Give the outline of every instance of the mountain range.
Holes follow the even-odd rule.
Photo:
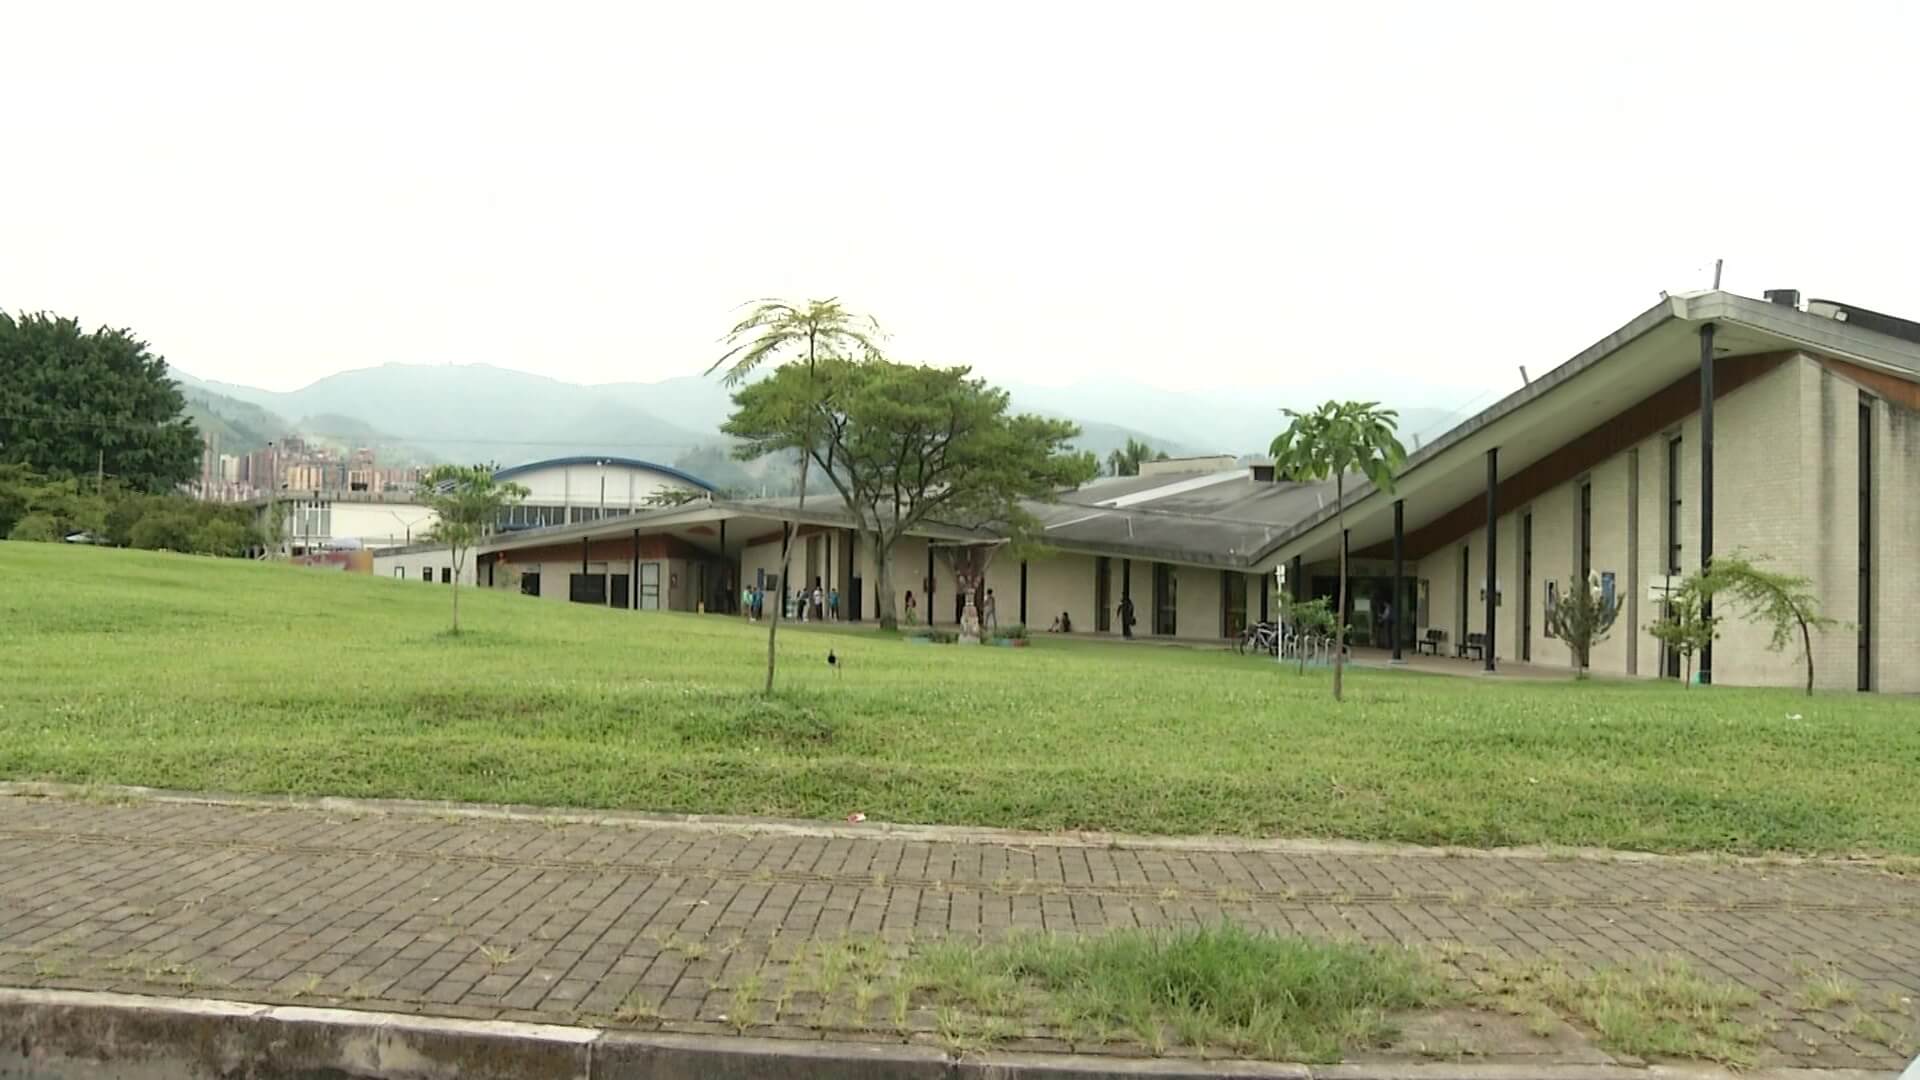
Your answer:
[[[219,436],[222,452],[246,452],[286,433],[376,449],[382,464],[428,464],[441,461],[492,462],[504,466],[560,456],[602,454],[672,462],[695,453],[710,470],[725,459],[711,451],[726,440],[718,430],[731,408],[730,395],[717,379],[687,376],[650,383],[629,382],[583,385],[490,365],[389,364],[328,375],[299,390],[284,392],[198,379],[174,369],[200,428]],[[1198,454],[1260,454],[1284,423],[1280,407],[1278,395],[1230,391],[1167,391],[1111,379],[1061,388],[1006,384],[1014,409],[1071,419],[1083,429],[1076,445],[1103,457],[1132,438],[1175,456]],[[1419,438],[1430,438],[1458,419],[1438,409],[1412,406],[1401,410],[1401,436],[1410,446]]]

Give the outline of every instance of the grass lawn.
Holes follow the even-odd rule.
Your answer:
[[[448,590],[442,586],[182,556],[0,542],[0,777],[256,792],[324,793],[831,818],[859,810],[876,820],[1172,833],[1212,832],[1481,845],[1549,843],[1642,849],[1920,853],[1920,707],[1910,700],[1633,683],[1525,684],[1358,671],[1344,706],[1330,701],[1325,678],[1222,652],[1042,640],[1025,650],[913,645],[868,634],[783,633],[781,695],[759,697],[765,631],[730,618],[599,610],[499,593],[462,591],[467,635],[447,637]],[[845,662],[838,677],[823,662],[830,645]]]

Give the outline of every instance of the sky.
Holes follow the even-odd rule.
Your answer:
[[[385,363],[490,363],[580,382],[649,381],[703,370],[743,300],[834,296],[881,321],[896,359],[973,366],[991,379],[1051,385],[1117,378],[1164,389],[1306,387],[1446,408],[1553,367],[1673,291],[1705,287],[1723,257],[1726,288],[1750,295],[1778,286],[1911,316],[1920,314],[1912,129],[1920,92],[1910,61],[1920,9],[1893,4],[839,3],[235,4],[0,0],[8,43],[0,83],[7,119],[0,145],[0,306],[132,328],[183,371],[283,391],[336,371]]]

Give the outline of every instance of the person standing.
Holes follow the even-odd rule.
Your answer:
[[[918,624],[918,611],[916,598],[912,590],[907,590],[904,598],[905,620],[910,627]]]
[[[840,594],[836,586],[828,590],[827,601],[827,617],[829,622],[838,622],[840,617]]]
[[[754,590],[752,586],[743,584],[740,601],[741,613],[747,620],[752,621],[755,617]]]
[[[820,579],[817,578],[811,594],[812,616],[815,621],[823,621],[825,614],[825,596]]]
[[[1121,625],[1123,638],[1131,639],[1133,635],[1132,629],[1134,624],[1134,605],[1130,594],[1124,594],[1116,611]]]
[[[982,624],[985,629],[992,631],[998,631],[996,600],[992,589],[988,588],[985,593],[982,610]]]

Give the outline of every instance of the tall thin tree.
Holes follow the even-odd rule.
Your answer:
[[[1348,637],[1347,618],[1348,569],[1343,487],[1349,474],[1358,473],[1384,494],[1392,491],[1394,471],[1405,461],[1406,453],[1396,436],[1397,411],[1380,408],[1377,402],[1327,402],[1310,413],[1282,410],[1290,419],[1289,427],[1274,439],[1269,450],[1279,474],[1296,481],[1321,481],[1330,477],[1335,481],[1339,555],[1338,595],[1335,615],[1337,644],[1333,668],[1333,690],[1336,701],[1342,699],[1344,659]]]
[[[747,314],[721,339],[727,350],[707,370],[706,374],[723,372],[723,383],[730,388],[739,386],[764,364],[804,363],[810,395],[824,391],[827,384],[814,378],[822,359],[853,359],[857,355],[878,356],[881,333],[875,320],[846,311],[836,297],[799,304],[769,298],[750,302]],[[804,510],[812,451],[818,440],[812,419],[819,413],[818,400],[808,400],[804,407],[799,469],[799,486],[796,510]],[[777,632],[784,603],[776,599],[768,626],[767,669],[764,692],[771,695],[775,681]],[[795,528],[790,521],[782,527],[780,590],[791,591],[791,551]]]

